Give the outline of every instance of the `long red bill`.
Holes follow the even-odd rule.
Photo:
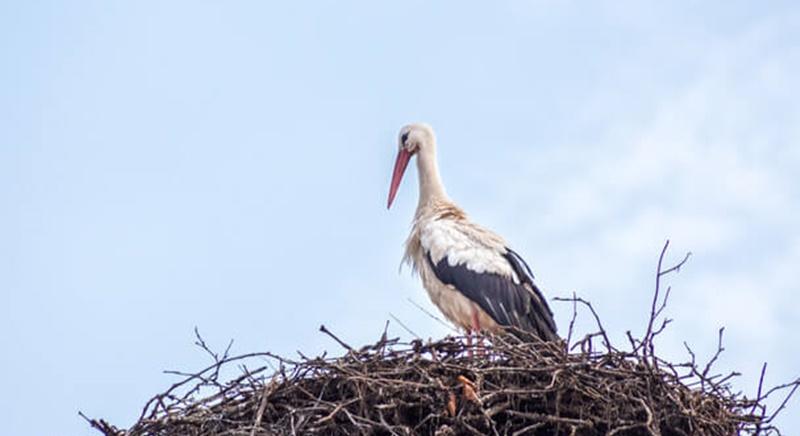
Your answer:
[[[393,173],[388,200],[387,209],[390,208],[395,197],[404,173],[412,154],[404,148],[400,148],[396,160]]]

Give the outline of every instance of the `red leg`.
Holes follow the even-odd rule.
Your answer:
[[[477,337],[477,347],[479,354],[484,354],[482,349],[483,345],[483,338],[480,325],[477,309],[473,309],[472,316],[472,325],[473,329],[476,333]]]
[[[472,330],[470,329],[466,329],[467,350],[468,357],[471,358],[473,357],[472,340]]]

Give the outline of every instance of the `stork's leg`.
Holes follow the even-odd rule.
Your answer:
[[[471,358],[473,357],[473,353],[472,342],[473,344],[472,335],[472,330],[468,328],[469,329],[466,329],[467,352],[468,357]]]
[[[477,337],[477,348],[482,355],[483,339],[477,309],[473,308],[472,315],[472,329],[475,333]]]

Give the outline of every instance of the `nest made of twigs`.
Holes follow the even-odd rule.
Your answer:
[[[738,374],[713,374],[711,368],[722,350],[722,329],[717,353],[702,367],[689,349],[690,362],[674,364],[657,357],[653,340],[670,322],[661,316],[670,292],[660,293],[660,280],[665,273],[676,272],[689,256],[671,268],[661,269],[666,244],[659,259],[656,286],[648,324],[640,340],[628,335],[630,350],[613,347],[592,305],[576,296],[564,300],[573,303],[573,318],[565,341],[547,343],[521,334],[488,337],[483,344],[468,345],[462,336],[433,341],[388,339],[386,329],[378,342],[355,350],[322,326],[321,330],[337,341],[345,350],[344,356],[288,359],[266,352],[228,357],[229,347],[221,356],[211,351],[197,332],[197,344],[212,356],[215,363],[197,373],[173,373],[184,377],[165,392],[154,396],[145,406],[138,421],[128,430],[121,430],[103,420],[87,419],[93,427],[109,436],[170,435],[456,435],[690,435],[781,434],[772,423],[800,384],[800,379],[769,389],[763,389],[764,369],[754,398],[731,390],[730,380]],[[589,308],[599,330],[572,342],[573,329],[578,303]],[[767,415],[766,399],[778,391],[789,391],[775,411]],[[241,374],[227,381],[220,375],[238,364]]]
[[[149,402],[139,421],[129,431],[121,431],[102,421],[91,422],[107,435],[287,435],[417,434],[592,435],[733,435],[741,431],[766,432],[774,430],[750,400],[731,392],[724,383],[698,378],[699,372],[646,358],[640,352],[566,353],[560,343],[525,342],[511,336],[493,338],[484,345],[471,348],[459,336],[426,343],[418,340],[407,343],[382,338],[379,342],[336,358],[307,358],[294,362],[266,353],[220,359],[216,364]],[[226,383],[216,381],[221,367],[238,362],[263,359],[276,359],[280,367],[272,376],[262,376],[266,368],[250,371]],[[213,388],[217,392],[200,398],[195,395],[203,388]],[[184,395],[177,395],[178,388],[189,386],[195,383]]]

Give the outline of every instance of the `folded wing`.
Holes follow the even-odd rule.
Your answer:
[[[436,220],[421,233],[421,243],[430,266],[439,281],[454,288],[475,303],[501,326],[512,327],[535,335],[544,340],[558,340],[552,313],[541,292],[533,282],[533,275],[524,260],[514,251],[506,247],[502,238],[487,230],[465,221]]]

